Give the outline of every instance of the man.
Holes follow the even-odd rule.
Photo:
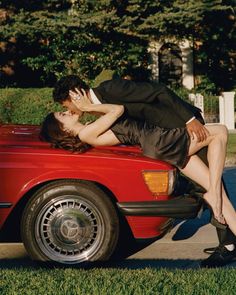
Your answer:
[[[125,115],[153,124],[166,128],[186,127],[191,138],[195,133],[199,141],[205,140],[208,135],[207,129],[204,126],[204,122],[199,109],[183,100],[163,84],[159,83],[145,82],[137,82],[118,78],[106,81],[102,83],[96,88],[90,88],[80,79],[77,76],[71,75],[60,79],[55,86],[53,93],[54,102],[58,102],[71,111],[78,112],[71,101],[69,90],[83,89],[87,92],[88,96],[92,103],[110,103],[121,104],[125,106]],[[205,249],[209,252],[211,250],[211,254],[207,259],[202,262],[202,266],[211,267],[223,266],[232,260],[236,255],[236,250],[234,246],[236,243],[236,238],[230,230],[217,224],[213,224],[217,227],[217,232],[220,242],[219,246],[214,249]],[[198,154],[201,159],[207,164],[206,154],[207,150],[203,149]]]

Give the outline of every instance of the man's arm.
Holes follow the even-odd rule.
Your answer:
[[[155,110],[155,114],[156,118],[161,118],[164,116],[168,116],[168,109],[171,109],[171,114],[175,113],[186,125],[189,134],[192,138],[193,132],[196,134],[198,141],[202,141],[207,137],[208,133],[207,129],[197,120],[187,123],[190,119],[194,118],[194,115],[200,112],[197,108],[184,101],[170,89],[161,83],[138,82],[121,79],[112,80],[103,82],[99,87],[94,89],[100,93],[105,102],[123,104],[127,107],[127,104],[133,104],[134,109],[130,110],[134,117],[138,118],[137,110],[141,108],[134,105],[137,104],[142,104],[142,109],[144,109],[145,104],[151,105]],[[139,118],[145,120],[152,121],[150,117]],[[164,128],[168,126],[160,126]],[[180,127],[176,125],[173,127]]]
[[[154,104],[157,112],[161,112],[162,105],[168,107],[176,112],[177,116],[181,117],[184,122],[186,122],[194,116],[194,113],[197,109],[193,106],[185,102],[172,91],[162,83],[144,82],[138,82],[122,79],[116,79],[102,82],[98,87],[93,89],[96,95],[101,96],[101,102],[104,103],[128,104],[135,103],[150,104]],[[159,118],[162,114],[159,113]]]

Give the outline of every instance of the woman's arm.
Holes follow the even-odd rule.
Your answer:
[[[78,135],[82,141],[94,146],[103,145],[114,145],[119,143],[118,139],[114,135],[109,129],[116,120],[122,115],[124,111],[124,107],[122,105],[108,104],[92,104],[84,93],[79,100],[72,98],[72,101],[76,107],[82,111],[89,112],[96,112],[103,113],[103,115],[93,122],[81,129]]]
[[[71,97],[72,102],[75,106],[77,108],[81,111],[90,113],[92,112],[96,112],[105,114],[109,112],[115,111],[118,112],[122,109],[125,109],[119,105],[115,104],[92,104],[88,97],[88,96],[84,89],[80,89],[82,90],[80,92],[76,87],[75,91],[71,91],[69,92]]]
[[[78,135],[82,141],[94,146],[115,145],[120,143],[111,130],[108,129],[112,126],[112,125],[122,114],[124,110],[124,107],[120,105],[113,105],[106,104],[102,105],[97,105],[95,106],[99,106],[99,110],[95,111],[103,112],[107,111],[105,114],[100,117],[95,121],[94,122],[87,125],[82,129],[80,131]],[[100,108],[100,106],[104,106],[104,108]]]

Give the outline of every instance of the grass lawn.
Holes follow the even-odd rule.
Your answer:
[[[58,268],[53,269],[28,266],[9,267],[6,263],[6,267],[0,265],[0,295],[17,294],[15,295],[23,294],[62,295],[60,294],[71,295],[77,294],[86,295],[101,295],[110,294],[114,295],[118,294],[147,295],[151,294],[156,295],[172,295],[191,295],[189,294],[204,295],[212,294],[219,295],[226,295],[236,294],[236,269],[232,268],[216,269],[173,269],[146,267],[135,269],[129,269],[125,267],[100,267],[87,269],[71,268],[62,269]]]
[[[231,133],[230,135],[229,133],[228,147],[227,152],[227,156],[231,157],[235,157],[236,159],[236,133]]]

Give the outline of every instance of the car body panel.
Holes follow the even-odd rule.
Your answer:
[[[41,142],[38,138],[39,127],[27,125],[2,125],[0,128],[0,183],[1,187],[0,198],[0,227],[2,227],[17,204],[28,194],[36,188],[51,181],[62,179],[77,179],[90,181],[96,183],[110,192],[117,202],[131,202],[169,200],[173,196],[163,195],[155,196],[149,190],[143,179],[142,174],[142,170],[157,170],[166,171],[175,170],[174,167],[164,162],[155,160],[142,156],[139,147],[123,146],[92,148],[84,153],[78,154],[67,151],[51,148],[48,143]],[[127,216],[126,219],[135,238],[148,238],[157,236],[161,234],[166,224],[169,224],[170,219],[165,217],[141,216]],[[9,208],[3,208],[5,204],[10,204]]]

